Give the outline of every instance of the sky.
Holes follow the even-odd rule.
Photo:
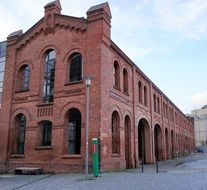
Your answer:
[[[191,110],[198,109],[207,104],[207,24],[207,0],[108,0],[112,14],[112,22],[111,35],[112,39],[128,56],[159,88],[179,109],[185,113],[190,113]],[[44,16],[44,5],[51,0],[0,0],[0,41],[4,41],[10,33],[21,29],[25,32]],[[79,17],[86,17],[86,11],[92,6],[106,1],[101,0],[60,0],[62,7],[62,14]]]

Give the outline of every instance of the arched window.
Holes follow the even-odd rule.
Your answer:
[[[80,53],[73,53],[70,58],[69,74],[69,81],[72,82],[81,81],[82,79],[82,57]]]
[[[147,103],[148,96],[147,92],[147,88],[148,87],[144,86],[144,104],[147,108],[148,101]]]
[[[114,111],[112,115],[112,153],[116,153],[119,154],[120,152],[120,120],[119,115],[117,111]]]
[[[163,107],[163,117],[166,117],[165,114],[166,113],[165,108],[165,104],[164,101],[162,105]]]
[[[139,103],[143,104],[142,103],[142,85],[140,81],[138,83],[138,89]]]
[[[52,122],[48,121],[43,121],[41,122],[40,123],[40,146],[51,146],[52,129]]]
[[[174,111],[172,107],[172,120],[174,123]]]
[[[169,107],[169,118],[171,122],[172,120],[171,107],[170,109]]]
[[[75,108],[73,108],[69,110],[68,115],[68,128],[67,132],[68,136],[67,141],[68,139],[68,153],[71,154],[80,154],[81,150],[81,114],[79,110]]]
[[[168,118],[168,107],[166,103],[166,118]]]
[[[128,73],[126,69],[124,67],[123,74],[123,92],[128,93]]]
[[[156,95],[154,93],[153,97],[154,107],[154,112],[156,112],[157,111],[156,106]]]
[[[53,102],[54,88],[54,80],[55,68],[55,64],[56,54],[54,50],[51,50],[47,53],[44,65],[44,76],[43,93],[43,99],[44,103]]]
[[[29,89],[29,83],[30,73],[30,69],[28,65],[24,65],[20,67],[18,76],[19,78],[19,90],[24,90],[22,91],[27,90]]]
[[[15,152],[18,154],[24,154],[24,150],[25,138],[25,134],[26,122],[26,118],[23,114],[19,114],[16,118],[17,118],[16,121],[16,138],[17,136],[16,140],[17,140],[15,144],[16,144],[16,148]]]
[[[160,113],[160,101],[158,96],[157,99],[157,112]]]
[[[120,70],[119,65],[117,61],[115,61],[114,64],[113,73],[114,75],[113,84],[115,88],[120,89]]]

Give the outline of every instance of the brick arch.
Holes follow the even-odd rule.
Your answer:
[[[77,101],[72,101],[74,102],[70,102],[64,105],[60,110],[59,115],[58,113],[59,117],[62,117],[60,118],[65,119],[65,117],[70,109],[73,108],[75,108],[79,110],[81,114],[82,117],[82,121],[85,121],[83,119],[84,117],[85,119],[85,109],[84,105]],[[84,122],[81,123],[83,124]]]
[[[158,126],[159,124],[162,134],[164,130],[160,122],[159,121],[155,121],[155,123],[154,121],[152,127],[154,131],[154,129],[157,124]],[[168,128],[168,130],[169,130],[169,129]]]
[[[34,69],[34,66],[32,62],[28,60],[24,60],[20,62],[17,67],[17,71],[24,65],[28,65],[32,71],[33,67]]]
[[[41,65],[42,63],[42,61],[44,56],[47,51],[51,49],[55,50],[57,56],[57,53],[58,55],[60,51],[59,50],[55,45],[49,45],[47,46],[41,50],[38,56],[37,56],[39,61],[40,59],[41,61]]]
[[[66,63],[66,65],[70,57],[73,53],[77,53],[76,52],[81,54],[83,59],[83,50],[82,52],[81,48],[75,48],[71,49],[69,52],[68,50],[63,59],[63,63]]]
[[[147,115],[143,114],[139,114],[136,120],[137,120],[136,123],[137,125],[136,126],[138,127],[139,122],[141,119],[145,119],[148,123],[149,125],[149,127],[151,122],[149,121],[151,121],[149,117]],[[151,130],[151,127],[150,128]]]
[[[109,113],[110,113],[110,117],[109,117],[110,119],[114,111],[117,111],[119,115],[120,119],[120,122],[123,121],[123,115],[120,108],[116,105],[115,105],[111,107]]]
[[[127,65],[126,64],[124,64],[122,65],[121,66],[122,73],[125,68],[129,74],[129,69]]]
[[[129,117],[132,123],[132,115],[130,111],[129,110],[125,110],[123,113],[123,118],[124,120],[126,116],[130,116]]]
[[[12,124],[11,122],[12,126],[13,126],[13,125],[15,118],[18,114],[22,114],[25,115],[26,119],[26,121],[31,121],[31,115],[28,109],[24,108],[20,108],[16,109],[12,114],[11,119]]]
[[[53,123],[56,122],[50,117],[52,116],[44,116],[44,118],[36,118],[36,122],[37,124],[43,121],[49,121]]]
[[[141,83],[143,86],[143,80],[142,82],[141,78],[138,78],[137,80],[137,84]]]
[[[128,74],[129,79],[131,76],[131,74],[127,65],[125,64],[124,64],[120,66],[120,70],[121,70],[123,74],[124,69],[126,69]]]
[[[115,55],[112,59],[112,61],[113,65],[115,61],[117,61],[119,65],[119,66],[121,70],[121,63],[120,59],[116,56]]]
[[[54,122],[50,119],[46,119],[48,118],[44,119],[46,118],[39,120],[37,122],[38,126],[41,122],[46,122],[44,121],[49,122],[53,123]]]

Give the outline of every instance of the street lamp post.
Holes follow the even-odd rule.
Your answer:
[[[91,77],[89,76],[85,76],[84,79],[85,79],[86,91],[86,111],[85,115],[86,113],[85,129],[85,139],[86,137],[85,141],[86,139],[85,150],[85,179],[88,180],[88,167],[89,151],[88,139],[89,133],[88,135],[89,121],[89,97],[90,89],[91,81]]]

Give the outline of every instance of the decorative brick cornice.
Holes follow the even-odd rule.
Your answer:
[[[18,46],[17,44],[17,50],[21,50],[23,48],[27,46],[27,44],[31,43],[32,41],[43,33],[44,33],[45,37],[46,36],[51,33],[54,34],[58,29],[62,29],[76,32],[80,32],[82,33],[86,31],[86,27],[78,27],[74,25],[67,24],[63,24],[59,23],[60,24],[56,24],[54,28],[50,27],[44,28],[46,29],[41,28],[37,31],[33,33],[24,39],[22,41]]]

